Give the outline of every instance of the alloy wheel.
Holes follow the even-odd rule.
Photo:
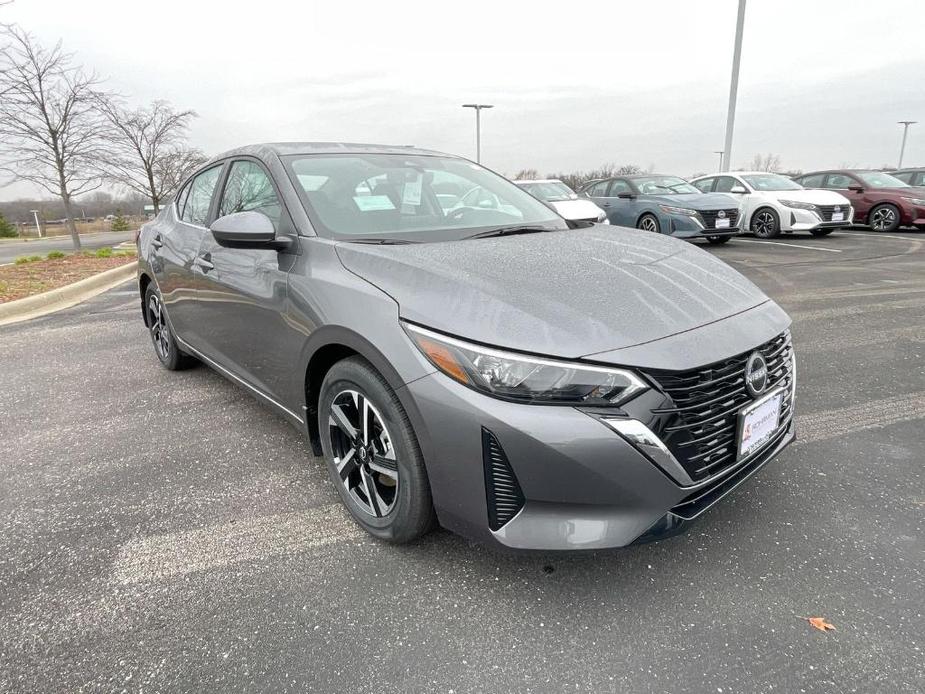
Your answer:
[[[658,224],[654,217],[647,216],[642,219],[640,223],[640,229],[647,231],[654,232],[658,232]]]
[[[873,230],[882,231],[892,228],[896,221],[896,213],[891,207],[880,207],[875,210],[871,216],[871,226]]]
[[[165,361],[169,360],[170,352],[170,344],[169,329],[166,320],[166,315],[157,293],[152,293],[149,300],[148,307],[148,314],[150,329],[156,350],[160,358]]]
[[[773,214],[769,210],[765,210],[758,213],[753,220],[753,231],[757,236],[761,237],[773,235],[776,227],[776,221]]]
[[[329,411],[329,433],[334,464],[341,482],[349,495],[361,510],[374,517],[384,517],[395,507],[399,482],[398,465],[391,437],[379,412],[367,397],[355,390],[343,390],[333,399]]]

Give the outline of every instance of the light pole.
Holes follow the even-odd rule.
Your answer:
[[[898,124],[902,124],[904,126],[903,135],[898,165],[897,168],[902,168],[903,161],[905,148],[907,140],[907,136],[910,125],[917,123],[916,121],[899,121]]]
[[[723,171],[723,159],[724,151],[720,150],[718,151],[714,151],[714,155],[715,154],[719,155],[719,167],[718,171],[721,172]]]
[[[465,104],[461,107],[474,109],[476,114],[476,144],[477,154],[476,161],[480,164],[480,111],[483,109],[489,109],[494,107],[490,104]]]
[[[38,215],[39,210],[31,210],[34,216],[36,226],[38,235],[39,239],[42,237],[42,233]]]
[[[726,128],[723,164],[721,170],[728,171],[730,166],[737,94],[744,22],[746,0],[739,0],[732,70]]]

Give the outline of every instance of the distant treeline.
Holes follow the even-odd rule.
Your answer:
[[[142,215],[146,204],[150,204],[150,200],[141,195],[134,194],[122,196],[114,196],[105,192],[98,191],[73,200],[72,207],[76,218],[100,218],[111,214],[131,216]],[[22,199],[8,202],[0,202],[0,214],[9,222],[15,224],[23,223],[34,225],[34,216],[31,210],[38,210],[40,218],[45,221],[62,220],[65,216],[64,205],[60,199],[49,199],[39,200]]]

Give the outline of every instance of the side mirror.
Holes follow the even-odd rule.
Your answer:
[[[735,185],[731,187],[730,192],[734,194],[746,194],[747,192],[746,187],[739,185]]]
[[[863,187],[859,185],[849,185],[846,189],[852,192],[860,193],[864,191]]]
[[[617,197],[621,199],[635,199],[636,195],[630,192],[621,192],[617,194]]]
[[[283,237],[277,238],[272,221],[264,214],[254,211],[245,211],[225,215],[215,220],[211,226],[210,231],[219,245],[230,248],[253,249],[262,248],[267,249],[284,250],[289,247],[291,243],[290,239]]]

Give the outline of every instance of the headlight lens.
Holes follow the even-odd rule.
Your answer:
[[[806,210],[814,212],[818,212],[817,206],[813,204],[798,201],[780,200],[779,202],[784,205],[791,208]]]
[[[906,197],[903,198],[914,205],[925,206],[925,199]]]
[[[676,214],[681,215],[692,216],[692,217],[697,215],[697,211],[692,209],[686,208],[677,207],[666,205],[659,205],[660,209],[664,212],[670,214]]]
[[[492,396],[532,404],[559,404],[608,406],[619,405],[648,388],[644,381],[632,372],[620,369],[538,358],[489,348],[472,344],[413,325],[403,324],[408,335],[430,362],[443,373],[460,383]]]

